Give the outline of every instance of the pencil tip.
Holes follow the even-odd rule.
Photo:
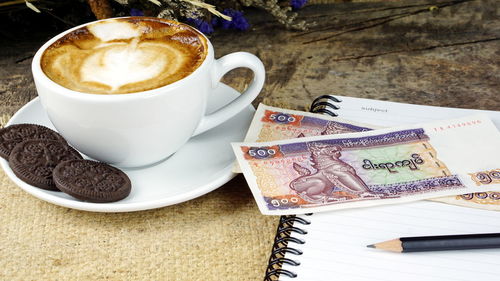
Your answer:
[[[371,244],[366,246],[369,248],[375,248],[375,245],[373,244]]]

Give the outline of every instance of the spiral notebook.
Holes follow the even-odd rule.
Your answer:
[[[404,254],[384,252],[379,250],[367,248],[366,245],[401,237],[416,236],[500,232],[500,212],[468,208],[427,201],[410,203],[294,216],[281,216],[264,280],[338,281],[445,281],[500,280],[498,269],[500,265],[500,249],[411,253]],[[479,110],[448,108],[407,104],[339,96],[321,96],[313,102],[311,108],[313,112],[328,114],[334,116],[340,115],[345,119],[382,126],[390,126],[458,117],[476,113],[486,113],[500,130],[500,112]]]

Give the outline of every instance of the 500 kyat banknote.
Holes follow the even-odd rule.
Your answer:
[[[262,143],[233,143],[235,155],[262,213],[279,215],[284,214],[297,214],[322,211],[411,201],[443,196],[468,193],[500,190],[500,182],[493,180],[489,182],[481,180],[483,174],[490,174],[500,167],[500,132],[486,116],[478,115],[456,119],[439,121],[424,124],[338,135],[328,135]]]
[[[373,130],[382,127],[359,123],[352,121],[330,116],[300,111],[279,108],[268,106],[260,103],[245,137],[244,142],[264,142],[322,135],[330,135]],[[238,173],[242,172],[238,164],[236,162],[233,168],[233,172]]]
[[[255,114],[246,136],[244,142],[263,142],[297,138],[301,137],[340,134],[366,131],[383,127],[368,124],[364,124],[325,115],[268,106],[260,103]],[[495,192],[490,191],[486,192],[472,193],[444,197],[432,198],[428,200],[469,207],[500,211],[500,192]],[[500,182],[500,176],[499,171],[491,170],[477,176],[484,181]],[[241,173],[239,166],[236,162],[233,172]]]
[[[255,114],[244,140],[244,142],[267,142],[271,141],[323,135],[330,135],[373,130],[381,127],[373,125],[364,124],[335,117],[313,113],[279,108],[268,106],[260,103]]]

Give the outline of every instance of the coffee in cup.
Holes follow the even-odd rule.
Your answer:
[[[122,167],[140,167],[161,161],[173,154],[191,138],[224,122],[249,106],[262,89],[265,78],[264,66],[257,57],[249,53],[235,52],[215,60],[212,44],[202,33],[185,24],[156,18],[138,17],[127,17],[102,20],[75,27],[56,36],[43,45],[34,56],[32,66],[34,80],[42,105],[55,128],[70,144],[82,153],[96,160]],[[222,78],[227,72],[240,67],[249,68],[254,74],[253,80],[245,91],[214,112],[207,114],[208,99],[214,96]]]
[[[66,34],[48,47],[44,52],[41,58],[41,67],[44,73],[52,80],[62,86],[75,91],[96,94],[122,94],[138,92],[154,89],[173,83],[189,75],[199,67],[206,57],[208,50],[207,41],[203,35],[190,26],[171,21],[152,18],[121,18],[113,20],[96,22],[76,29]]]

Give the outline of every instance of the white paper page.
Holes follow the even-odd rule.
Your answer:
[[[300,256],[287,255],[286,257],[300,261],[301,265],[297,267],[284,264],[282,268],[299,274],[294,280],[307,281],[335,280],[346,281],[427,281],[464,280],[468,281],[483,280],[500,280],[500,276],[496,269],[500,264],[500,249],[436,252],[408,253],[402,254],[385,252],[374,249],[366,248],[366,245],[405,236],[417,236],[500,232],[500,212],[482,210],[422,201],[413,203],[321,213],[310,216],[299,216],[312,222],[309,226],[296,225],[310,232],[302,237],[294,232],[292,236],[305,239],[306,245],[288,245],[300,249],[305,253]],[[500,111],[492,111],[425,106],[340,96],[334,95],[343,102],[337,104],[340,108],[337,112],[341,118],[381,126],[389,126],[460,117],[476,113],[486,113],[500,130]],[[289,280],[283,274],[279,280]]]
[[[355,98],[334,95],[343,102],[334,103],[341,108],[337,112],[341,118],[380,126],[390,126],[414,123],[418,123],[441,119],[449,119],[473,114],[482,113],[486,113],[500,130],[500,111],[493,111],[469,109],[464,109],[441,107],[417,105],[391,102],[367,99]]]
[[[500,280],[498,269],[500,265],[500,249],[404,253],[394,253],[365,247],[367,245],[402,237],[500,232],[500,212],[482,210],[422,201],[414,203],[321,213],[310,216],[299,216],[312,222],[309,226],[296,225],[309,232],[305,235],[295,234],[291,235],[306,240],[304,245],[289,244],[289,246],[304,251],[300,256],[287,255],[287,257],[298,261],[302,264],[297,267],[284,265],[283,269],[295,272],[298,277],[292,280],[309,281],[438,281],[451,280],[455,281]],[[284,275],[280,280],[289,280]]]

